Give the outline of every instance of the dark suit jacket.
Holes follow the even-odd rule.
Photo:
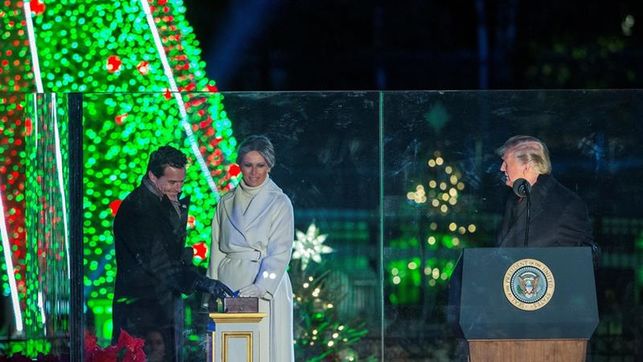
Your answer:
[[[552,175],[540,175],[531,190],[531,212],[528,243],[528,247],[567,246],[589,246],[596,249],[593,239],[591,225],[589,219],[586,205],[579,196],[562,185]],[[526,198],[521,200],[516,196],[510,196],[507,202],[500,232],[498,236],[498,247],[522,247],[524,244],[526,224]]]
[[[160,198],[149,190],[145,185],[141,184],[122,201],[114,221],[115,252],[117,269],[113,305],[113,342],[116,342],[121,328],[138,337],[144,337],[144,333],[151,329],[156,329],[164,335],[168,355],[173,355],[178,333],[182,327],[182,306],[181,293],[191,293],[199,274],[192,262],[191,248],[185,248],[186,228],[189,199],[180,200],[181,217],[177,212],[166,195]]]

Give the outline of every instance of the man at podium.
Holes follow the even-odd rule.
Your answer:
[[[452,275],[449,287],[449,320],[456,329],[456,336],[464,338],[468,343],[459,343],[460,352],[459,356],[473,362],[484,361],[541,361],[551,358],[562,361],[585,361],[589,339],[598,324],[598,312],[590,249],[579,246],[591,246],[595,268],[599,250],[594,243],[586,205],[579,196],[559,183],[551,174],[552,169],[547,146],[537,138],[529,136],[515,136],[510,138],[496,151],[503,160],[499,170],[504,173],[506,185],[513,190],[507,202],[497,241],[498,248],[465,248]]]
[[[496,152],[502,159],[500,171],[504,173],[506,185],[515,191],[508,198],[498,238],[498,247],[536,247],[559,246],[591,246],[595,255],[598,249],[594,243],[586,205],[579,196],[558,182],[551,174],[552,169],[547,146],[540,140],[534,137],[520,135],[509,138]]]

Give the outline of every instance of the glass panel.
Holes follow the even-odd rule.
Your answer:
[[[254,132],[269,135],[275,146],[277,162],[270,176],[290,198],[294,206],[296,247],[289,271],[295,294],[296,361],[318,357],[387,360],[466,360],[467,349],[448,322],[448,285],[456,261],[463,247],[494,247],[506,197],[512,194],[500,175],[500,158],[493,153],[510,135],[531,134],[548,143],[555,177],[587,203],[595,240],[603,250],[596,276],[600,321],[588,351],[593,359],[640,358],[640,321],[634,318],[641,305],[641,243],[640,160],[643,156],[640,139],[642,91],[494,91],[490,92],[295,93],[122,94],[84,94],[84,282],[86,302],[85,326],[103,348],[111,343],[115,274],[113,219],[125,196],[140,184],[151,150],[170,142],[190,157],[184,192],[191,197],[186,245],[192,248],[192,263],[204,274],[209,258],[211,223],[218,200],[241,181],[236,163],[236,143]],[[0,153],[5,161],[0,165],[2,320],[0,331],[0,355],[50,353],[63,358],[69,353],[69,254],[67,117],[66,98],[53,95],[5,94],[0,95]],[[185,360],[203,360],[207,321],[199,293],[182,295],[183,355]]]
[[[289,271],[296,300],[295,315],[296,361],[321,355],[370,356],[377,358],[380,354],[381,286],[379,275],[378,173],[378,95],[374,93],[354,93],[228,94],[210,93],[176,96],[169,94],[85,94],[84,102],[85,215],[84,219],[86,291],[88,310],[86,330],[97,336],[100,347],[113,342],[112,305],[117,272],[112,224],[123,199],[141,182],[150,152],[160,146],[172,143],[191,159],[182,193],[191,197],[186,245],[193,248],[193,262],[203,274],[206,268],[211,236],[211,222],[218,199],[240,182],[239,168],[235,165],[237,141],[253,133],[267,134],[275,144],[277,162],[270,175],[293,202],[298,251],[306,250],[304,254],[294,254]],[[180,343],[184,360],[203,361],[207,320],[200,305],[201,295],[187,293],[181,298],[185,309],[182,314],[184,343]],[[130,296],[122,295],[120,301],[137,302]],[[129,331],[145,339],[146,331]],[[176,310],[169,307],[159,319]],[[165,343],[167,353],[171,344]],[[320,249],[310,250],[316,244]]]
[[[290,266],[290,274],[295,295],[295,351],[297,361],[311,360],[325,355],[340,360],[381,358],[381,308],[379,204],[379,95],[375,93],[307,93],[290,93],[227,94],[225,102],[228,113],[236,126],[235,133],[240,139],[251,134],[265,134],[274,141],[278,160],[270,175],[293,201],[296,231],[295,251]],[[332,251],[322,249],[323,245],[330,247]]]
[[[419,357],[440,360],[466,360],[466,347],[458,341],[447,323],[448,280],[462,248],[496,246],[496,236],[504,208],[504,201],[511,191],[504,183],[500,169],[501,159],[493,153],[511,136],[521,134],[536,136],[548,144],[555,178],[580,196],[587,203],[595,240],[603,250],[600,268],[596,271],[600,323],[591,341],[590,354],[597,360],[603,358],[640,356],[633,346],[640,345],[639,324],[626,315],[640,307],[642,286],[640,281],[641,231],[640,185],[642,148],[641,143],[641,91],[499,91],[494,92],[410,92],[386,93],[384,97],[384,195],[385,215],[384,250],[386,347],[385,361]]]
[[[2,244],[2,302],[3,328],[0,334],[1,351],[9,355],[20,353],[32,357],[40,353],[61,357],[69,354],[69,248],[67,226],[67,148],[66,121],[63,110],[59,115],[56,111],[65,100],[58,101],[54,94],[6,95],[0,96],[0,111],[2,134],[0,148],[4,161],[0,169],[1,194],[2,208],[0,212]]]
[[[117,282],[116,255],[112,228],[115,216],[124,198],[140,184],[145,173],[150,153],[159,147],[170,144],[185,153],[190,161],[182,194],[192,197],[187,216],[187,245],[193,248],[195,264],[203,270],[206,266],[206,252],[210,237],[210,224],[216,202],[222,192],[234,186],[234,169],[229,168],[234,156],[236,141],[232,135],[231,125],[221,107],[221,95],[199,96],[194,94],[176,97],[159,94],[86,94],[83,102],[84,124],[84,201],[86,208],[84,219],[85,273],[85,292],[88,308],[86,331],[97,338],[98,345],[102,347],[117,343],[118,333],[112,330],[112,304],[114,297],[114,287]],[[172,326],[180,326],[183,320],[173,323],[175,309],[169,305],[185,298],[185,342],[177,344],[185,347],[184,355],[187,360],[203,351],[199,334],[204,336],[206,323],[198,318],[200,300],[193,296],[175,297],[158,275],[137,275],[122,283],[124,290],[117,298],[121,307],[130,309],[138,305],[144,310],[154,310],[156,314],[132,313],[139,316],[147,316],[155,321],[139,321],[147,330],[128,330],[131,334],[144,339],[152,324],[169,339],[173,335]],[[137,244],[144,245],[141,250],[123,249],[122,257],[158,271],[168,268],[161,266],[151,266],[147,255],[155,253],[151,245],[144,244],[144,240],[131,240],[128,247],[135,248]],[[137,269],[123,261],[121,277],[125,278],[128,271]],[[168,359],[173,354],[169,343],[165,345]],[[181,254],[182,249],[178,244],[172,254]],[[189,113],[183,114],[180,110],[186,107]],[[164,289],[156,294],[155,288]],[[153,303],[161,304],[156,310]],[[169,301],[158,299],[166,296]]]

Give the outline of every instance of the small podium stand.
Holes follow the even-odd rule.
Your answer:
[[[267,339],[267,336],[261,336],[260,323],[266,317],[266,313],[210,313],[211,326],[208,331],[208,362],[261,362],[261,356],[266,356],[267,354],[265,350],[267,343],[261,339]]]
[[[453,274],[450,287],[450,318],[459,328],[463,336],[468,341],[470,362],[485,361],[584,361],[587,351],[587,343],[598,323],[598,313],[591,250],[587,247],[553,247],[549,248],[477,248],[465,249]]]

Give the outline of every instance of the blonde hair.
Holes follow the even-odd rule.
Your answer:
[[[270,140],[270,139],[265,136],[261,135],[251,135],[244,140],[239,147],[238,152],[236,163],[240,165],[243,159],[246,154],[252,151],[256,151],[263,157],[267,164],[269,168],[273,168],[275,164],[275,153],[273,145]]]
[[[550,174],[552,169],[548,148],[542,141],[537,138],[530,136],[518,135],[510,138],[499,148],[495,151],[501,157],[506,153],[511,154],[524,164],[531,163],[538,172],[540,174]]]

